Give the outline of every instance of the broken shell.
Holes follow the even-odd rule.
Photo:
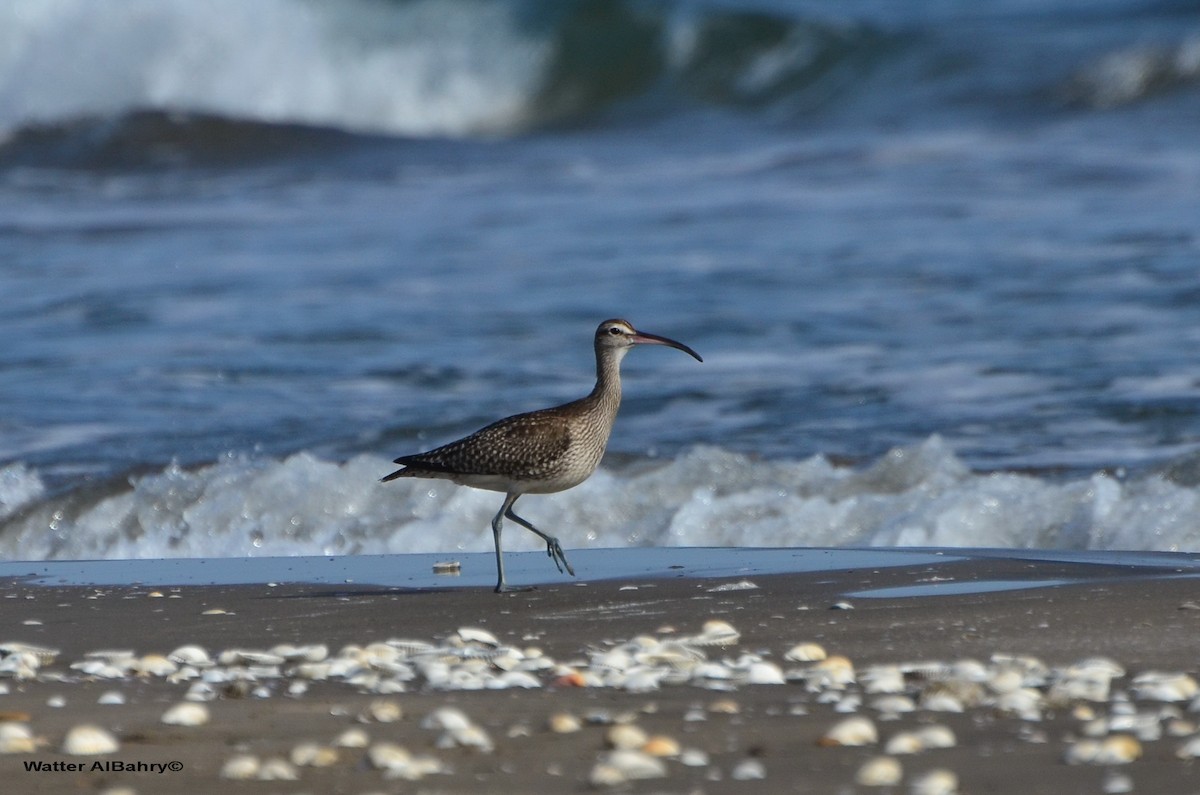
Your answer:
[[[823,747],[844,746],[860,746],[878,743],[878,733],[874,724],[870,719],[860,716],[855,716],[841,721],[828,730],[817,742]]]
[[[119,744],[116,738],[108,731],[98,726],[87,724],[83,724],[74,727],[68,731],[62,746],[62,752],[70,755],[85,756],[110,754],[119,750]]]
[[[167,710],[161,717],[161,722],[168,725],[187,726],[200,726],[209,722],[209,710],[204,704],[187,701],[175,705]]]
[[[903,769],[899,761],[889,756],[877,756],[866,761],[858,770],[855,777],[855,782],[863,786],[881,787],[898,785],[902,779]]]

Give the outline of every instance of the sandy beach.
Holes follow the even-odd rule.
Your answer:
[[[289,584],[88,586],[31,584],[26,578],[6,578],[0,630],[8,661],[24,644],[56,650],[28,678],[5,674],[0,722],[28,727],[35,748],[0,755],[7,792],[575,792],[613,789],[638,792],[909,792],[923,773],[942,768],[958,778],[957,790],[964,793],[1189,792],[1200,791],[1200,771],[1177,755],[1197,726],[1186,683],[1175,702],[1134,677],[1150,672],[1195,675],[1199,612],[1191,557],[1162,555],[1160,567],[985,557],[915,565],[726,577],[665,576],[542,585],[527,592],[497,595],[485,586],[401,589],[368,585]],[[167,655],[184,645],[200,645],[215,661],[212,670],[254,670],[245,659],[215,665],[222,652],[324,644],[332,660],[345,648],[400,639],[442,646],[452,663],[480,658],[473,671],[503,674],[496,647],[512,647],[520,659],[552,661],[503,689],[464,690],[431,683],[428,667],[399,686],[303,674],[292,660],[258,677],[215,677],[204,725],[165,725],[160,719],[196,682],[129,668],[112,678],[84,665],[101,651]],[[639,636],[642,649],[674,641],[729,673],[678,680],[617,678],[600,687],[600,654],[623,648]],[[1119,665],[1105,699],[1051,695],[1071,664],[1101,655]],[[1126,764],[1067,763],[1067,754],[1080,740],[1131,737],[1138,751]],[[68,730],[82,723],[104,727],[120,744],[113,754],[73,756],[61,752]],[[952,746],[884,754],[894,736],[932,726],[949,728]],[[372,762],[384,742],[431,761],[436,773],[397,773]],[[855,782],[865,762],[883,754],[902,765],[900,782],[882,789]],[[855,715],[870,719],[878,738],[855,747],[826,736],[836,724]],[[446,706],[462,712],[480,742],[459,738],[443,724]],[[1033,693],[1035,706],[1022,716],[998,696],[1015,688]],[[253,756],[261,766],[245,781],[222,769],[236,756]],[[822,647],[826,661],[788,659],[800,642]],[[333,749],[314,767],[295,749],[304,742]],[[616,727],[632,727],[634,754],[614,759],[612,745],[627,742]],[[367,747],[335,746],[349,728],[365,731]],[[633,780],[609,782],[613,762],[634,765]],[[908,697],[913,710],[875,705],[884,696]],[[902,668],[901,684],[888,689],[881,684],[892,664]],[[852,662],[852,678],[835,681],[836,657]],[[649,758],[648,779],[637,779],[636,763]],[[935,595],[887,596],[907,587]],[[949,663],[977,660],[952,672]]]

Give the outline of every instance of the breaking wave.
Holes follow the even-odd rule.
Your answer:
[[[936,436],[921,444],[893,450],[865,468],[838,467],[821,455],[798,461],[765,461],[717,448],[698,447],[669,462],[642,462],[621,470],[603,469],[581,486],[565,493],[525,498],[522,515],[559,535],[568,547],[703,546],[942,546],[1095,550],[1200,551],[1200,497],[1195,460],[1182,460],[1164,472],[1129,479],[1105,473],[1064,481],[1015,472],[974,473]],[[500,502],[498,495],[431,480],[408,480],[382,485],[377,480],[390,469],[387,460],[368,455],[337,464],[303,452],[282,460],[233,457],[190,471],[175,466],[113,486],[48,497],[36,472],[16,463],[0,472],[0,557],[23,560],[366,554],[489,550],[492,543],[489,522]],[[538,549],[538,542],[530,534],[511,532],[512,549]]]

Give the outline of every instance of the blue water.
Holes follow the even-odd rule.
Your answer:
[[[705,364],[666,349],[639,350],[627,360],[625,400],[599,486],[546,500],[548,518],[585,524],[565,544],[947,544],[1200,550],[1200,144],[1200,12],[1185,2],[623,2],[265,2],[202,8],[186,0],[11,1],[0,10],[0,555],[22,557],[421,551],[488,547],[493,495],[455,496],[448,485],[373,486],[391,458],[442,443],[501,416],[577,397],[592,385],[591,330],[612,315],[694,346]],[[585,513],[627,491],[651,495],[632,515]]]

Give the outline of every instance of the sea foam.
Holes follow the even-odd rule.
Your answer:
[[[714,447],[697,447],[670,461],[644,461],[619,469],[603,468],[578,488],[560,494],[527,496],[517,507],[521,514],[569,547],[710,546],[778,547],[919,546],[1184,551],[1200,551],[1200,489],[1154,474],[1125,479],[1106,473],[1064,480],[1013,472],[972,473],[941,438],[935,436],[918,445],[894,449],[864,468],[841,467],[818,455],[803,460],[769,461]],[[434,480],[377,481],[390,467],[385,459],[365,454],[340,464],[301,452],[281,460],[232,456],[193,471],[176,466],[130,480],[128,487],[94,495],[78,493],[41,498],[36,474],[22,468],[4,470],[17,485],[3,493],[12,514],[0,527],[0,556],[9,559],[76,559],[366,554],[489,550],[493,543],[489,523],[500,502],[498,495]],[[514,525],[505,536],[507,549],[540,549],[542,542]]]

